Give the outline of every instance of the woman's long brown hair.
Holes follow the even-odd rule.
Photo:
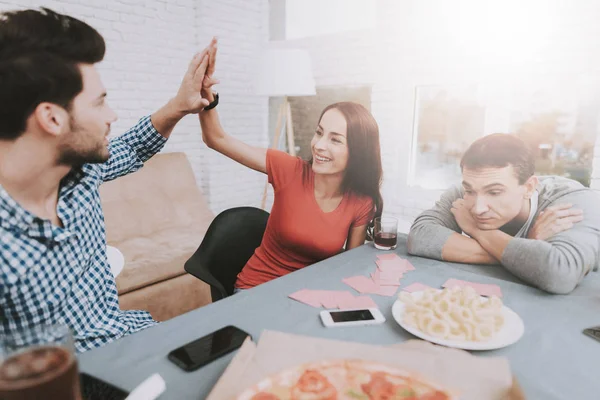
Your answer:
[[[351,102],[339,102],[327,106],[320,115],[319,122],[327,110],[335,109],[342,113],[347,123],[347,140],[349,153],[348,162],[342,184],[343,190],[370,197],[373,201],[375,209],[375,217],[381,216],[383,209],[383,201],[380,190],[383,174],[380,149],[379,130],[377,123],[369,111],[362,105]]]

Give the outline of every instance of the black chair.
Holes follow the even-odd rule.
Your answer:
[[[262,240],[269,216],[269,212],[253,207],[239,207],[226,210],[220,213],[211,223],[200,246],[193,255],[185,264],[185,271],[210,285],[212,301],[214,302],[232,295],[236,278]]]

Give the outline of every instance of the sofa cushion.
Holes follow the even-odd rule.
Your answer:
[[[125,257],[125,267],[116,280],[118,292],[122,294],[162,281],[185,274],[184,267],[185,263],[197,249],[204,235],[206,230],[201,227],[188,226],[186,227],[169,228],[144,236],[137,237],[122,241],[117,245]]]
[[[200,244],[209,225],[214,217],[204,197],[198,188],[190,165],[184,153],[167,153],[154,156],[138,171],[102,185],[100,191],[106,226],[107,242],[121,251],[125,258],[125,267],[117,279],[117,285],[120,294],[184,274],[184,264]]]
[[[142,289],[133,291],[119,296],[119,300],[120,308],[124,310],[137,309],[142,309],[150,312],[153,318],[158,321],[165,321],[186,312],[193,310],[211,303],[211,295],[210,286],[191,275],[187,274],[156,284],[147,286]]]

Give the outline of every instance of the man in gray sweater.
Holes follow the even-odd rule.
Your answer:
[[[501,264],[509,271],[526,282],[550,293],[569,294],[591,270],[598,270],[600,262],[600,195],[575,181],[557,176],[539,177],[534,176],[534,159],[523,141],[512,135],[494,134],[479,139],[470,146],[461,160],[462,184],[451,188],[443,194],[434,207],[418,216],[412,225],[408,240],[408,250],[410,254],[447,261],[476,264]]]

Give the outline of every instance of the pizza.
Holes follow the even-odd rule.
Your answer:
[[[239,395],[236,400],[394,400],[450,400],[454,398],[450,392],[430,383],[414,374],[398,368],[374,362],[361,360],[339,360],[306,364],[285,370],[263,380]]]

